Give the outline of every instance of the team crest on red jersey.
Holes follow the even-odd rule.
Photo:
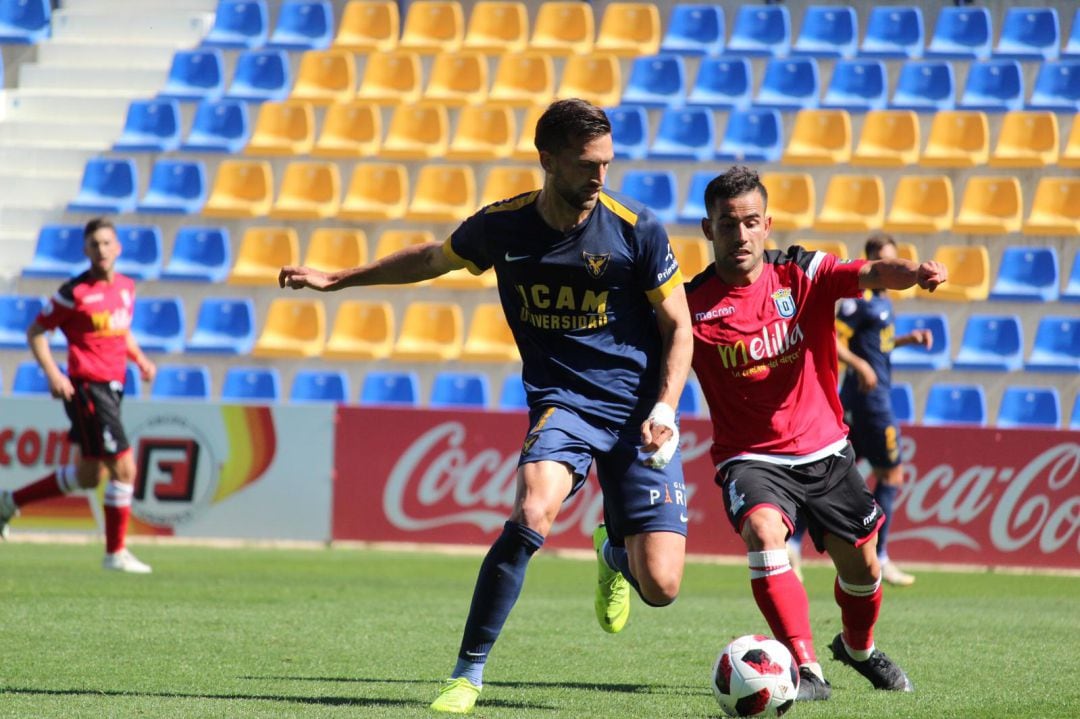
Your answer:
[[[784,318],[791,318],[796,312],[796,306],[790,288],[781,288],[771,295],[779,315]]]
[[[585,260],[587,270],[592,277],[599,278],[604,274],[608,265],[610,257],[610,253],[600,254],[594,254],[583,252],[582,254]]]

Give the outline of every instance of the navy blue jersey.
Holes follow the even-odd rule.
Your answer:
[[[603,191],[590,217],[567,233],[554,229],[543,220],[536,206],[537,190],[483,208],[460,225],[444,245],[444,250],[476,275],[492,266],[497,276],[500,299],[523,360],[523,379],[530,408],[560,406],[608,424],[644,419],[658,398],[661,340],[652,304],[662,302],[683,280],[663,226],[648,208],[630,198]]]
[[[867,291],[861,299],[845,299],[840,305],[837,326],[839,336],[847,337],[849,349],[857,356],[865,360],[875,372],[878,382],[875,390],[862,398],[873,404],[875,400],[884,400],[885,407],[889,407],[889,391],[891,383],[891,369],[890,354],[894,347],[895,335],[894,314],[892,302],[884,292],[874,293]],[[858,381],[853,371],[849,368],[845,376],[842,397],[847,408],[847,399],[859,400]]]

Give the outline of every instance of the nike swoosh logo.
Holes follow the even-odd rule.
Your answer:
[[[505,262],[514,262],[530,258],[530,255],[523,255],[519,256],[511,255],[508,251],[505,255]]]

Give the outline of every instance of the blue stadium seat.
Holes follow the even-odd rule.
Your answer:
[[[915,422],[915,405],[913,389],[911,384],[906,382],[898,382],[891,385],[890,390],[890,402],[894,417],[898,423],[910,424]]]
[[[693,105],[702,105],[714,108],[745,108],[750,105],[752,82],[751,64],[747,58],[722,57],[716,58],[707,57],[701,60],[694,84],[687,96],[687,103]]]
[[[866,35],[860,47],[860,55],[873,57],[917,59],[922,56],[924,48],[924,23],[921,9],[916,6],[875,6],[871,10],[867,25]]]
[[[1027,370],[1057,372],[1080,372],[1080,320],[1076,317],[1054,315],[1042,317],[1039,322],[1032,351],[1025,365]]]
[[[513,374],[505,377],[501,386],[500,394],[498,404],[499,409],[512,411],[517,410],[528,410],[527,398],[524,385],[520,375]]]
[[[702,414],[704,404],[701,398],[701,392],[700,387],[696,379],[692,377],[688,377],[681,394],[678,406],[678,411],[681,417],[696,417]]]
[[[887,77],[884,63],[879,60],[839,60],[835,65],[821,105],[826,108],[844,109],[850,112],[861,112],[885,108],[887,103]]]
[[[984,60],[990,58],[992,38],[992,22],[989,10],[984,7],[960,6],[958,7],[942,7],[939,12],[933,35],[924,53],[928,57],[951,59]]]
[[[390,405],[416,407],[419,403],[419,379],[415,372],[384,371],[368,372],[364,379],[359,398],[359,403],[363,405]]]
[[[325,49],[330,46],[334,29],[333,7],[327,0],[288,0],[280,6],[277,22],[267,44],[269,48],[288,50],[302,50]]]
[[[621,105],[606,111],[612,128],[611,134],[615,158],[637,160],[645,159],[648,151],[649,129],[648,113],[643,106]]]
[[[52,224],[42,226],[39,231],[35,251],[30,263],[22,269],[23,277],[45,277],[52,278],[73,276],[85,270],[88,265],[84,250],[83,226],[69,225]]]
[[[226,227],[185,226],[179,229],[174,239],[171,258],[162,273],[161,278],[167,280],[185,280],[221,283],[225,281],[230,272],[232,259],[229,234]]]
[[[930,386],[922,424],[930,426],[955,425],[976,425],[983,426],[987,423],[985,391],[981,385],[967,384],[935,383]]]
[[[123,391],[125,399],[136,399],[142,396],[142,383],[140,373],[136,366],[129,362],[125,368],[124,386]]]
[[[742,5],[739,9],[732,27],[732,34],[727,46],[726,53],[740,55],[785,57],[789,53],[791,42],[791,28],[790,15],[787,7],[783,5]]]
[[[184,348],[185,320],[183,302],[177,297],[164,297],[136,298],[131,325],[131,332],[140,348],[146,352],[182,352]]]
[[[1023,367],[1023,334],[1020,319],[1017,315],[994,315],[972,314],[967,320],[959,350],[953,365],[953,369],[1003,371],[1017,371]]]
[[[224,90],[224,63],[221,51],[216,49],[182,50],[175,53],[165,86],[158,96],[162,98],[184,101],[211,100],[219,98]]]
[[[1027,107],[1034,110],[1047,110],[1062,113],[1080,113],[1080,59],[1043,62],[1036,79],[1032,95]]]
[[[151,398],[159,399],[184,400],[182,399],[201,400],[209,399],[210,387],[210,376],[208,368],[203,365],[159,365],[151,390]]]
[[[26,331],[40,312],[44,303],[40,297],[13,295],[0,296],[0,348],[26,349],[27,345]]]
[[[1071,302],[1080,302],[1080,251],[1076,252],[1066,284],[1066,285],[1060,296],[1060,300]]]
[[[207,196],[207,189],[204,163],[166,159],[158,159],[153,166],[149,187],[143,199],[137,206],[137,213],[171,214],[196,214],[201,211]]]
[[[993,52],[995,57],[1022,60],[1053,60],[1058,58],[1060,50],[1060,28],[1057,10],[1052,7],[1041,8],[1026,6],[1008,8],[1002,21],[1000,38]]]
[[[717,173],[711,170],[695,171],[691,177],[686,198],[677,216],[678,223],[683,224],[699,226],[701,219],[707,215],[704,200],[705,189]]]
[[[931,370],[948,369],[950,362],[950,340],[947,320],[944,314],[898,314],[895,323],[895,333],[898,337],[908,334],[917,328],[930,330],[934,338],[932,350],[927,350],[921,346],[909,345],[894,349],[891,355],[891,363],[895,368],[921,370]]]
[[[116,232],[122,251],[116,263],[116,271],[137,280],[155,280],[160,277],[162,265],[162,240],[160,229],[154,225],[117,225]]]
[[[1079,391],[1074,399],[1073,409],[1070,418],[1069,429],[1076,430],[1080,430],[1080,393]]]
[[[1056,429],[1061,426],[1061,415],[1060,398],[1057,389],[1052,387],[1039,387],[1007,386],[1003,393],[997,419],[996,426],[1002,428],[1041,428]]]
[[[291,89],[290,65],[286,52],[279,50],[251,50],[242,52],[238,57],[232,83],[227,94],[227,98],[252,102],[276,101],[286,99]]]
[[[289,400],[294,403],[321,402],[346,403],[350,394],[348,377],[345,372],[338,370],[298,370],[294,376],[291,388]]]
[[[1000,112],[1023,109],[1024,101],[1024,81],[1022,69],[1017,60],[994,60],[970,63],[967,79],[959,104],[962,109],[990,112]]]
[[[0,3],[0,44],[34,44],[50,36],[51,28],[51,0],[7,0]]]
[[[663,111],[656,136],[649,151],[649,158],[656,160],[687,160],[703,162],[711,161],[715,153],[716,135],[713,112],[710,108],[692,107],[690,108],[668,108]]]
[[[1071,32],[1062,51],[1062,56],[1068,58],[1080,58],[1080,7],[1078,7],[1073,17],[1071,25]]]
[[[48,395],[50,391],[48,380],[38,363],[34,360],[24,360],[17,365],[11,392],[12,396]],[[61,368],[66,374],[66,368]]]
[[[913,61],[905,62],[901,69],[890,107],[894,109],[909,109],[918,112],[932,112],[955,109],[955,80],[951,62],[940,60],[932,61]]]
[[[246,103],[240,101],[227,99],[217,101],[200,103],[197,108],[190,133],[180,148],[182,151],[239,153],[246,147],[250,134],[249,120]]]
[[[487,406],[489,393],[487,375],[482,373],[458,372],[445,371],[437,373],[434,377],[430,401],[428,406],[432,408],[468,408],[483,409]]]
[[[82,178],[79,194],[68,204],[68,211],[101,214],[119,214],[135,211],[137,184],[135,163],[132,159],[110,158],[94,158],[87,161]]]
[[[784,111],[817,108],[819,103],[820,84],[817,62],[814,58],[801,58],[771,59],[767,62],[762,82],[753,104],[757,107],[776,109]]]
[[[822,6],[810,5],[805,10],[799,35],[792,49],[793,54],[825,58],[853,58],[856,52],[859,30],[858,19],[854,8],[842,6]]]
[[[119,152],[169,152],[177,149],[180,141],[180,112],[179,105],[175,100],[157,99],[155,100],[134,100],[129,105],[122,134],[113,145],[113,150]]]
[[[729,115],[727,125],[716,158],[722,160],[758,162],[775,162],[779,160],[783,147],[782,119],[778,110],[754,108],[746,110],[733,110]]]
[[[223,383],[221,397],[222,401],[238,401],[242,402],[259,401],[277,401],[280,397],[280,375],[278,369],[271,367],[229,367],[226,372]]]
[[[214,25],[202,42],[202,46],[228,49],[253,49],[265,44],[268,33],[268,14],[265,0],[219,0],[216,11]]]
[[[989,300],[1050,302],[1058,300],[1059,285],[1058,255],[1055,247],[1010,246],[1005,248],[999,266],[998,274],[989,296]]]
[[[651,107],[667,107],[680,106],[684,103],[686,94],[686,77],[685,64],[682,57],[677,55],[656,55],[635,58],[632,64],[629,78],[623,91],[621,102]]]
[[[661,43],[661,51],[667,53],[677,53],[685,55],[719,55],[723,50],[725,35],[725,22],[722,8],[716,5],[704,4],[676,4],[672,9],[667,29]]]
[[[205,298],[201,302],[195,328],[190,339],[186,344],[187,352],[245,355],[250,354],[256,339],[254,302],[247,298]]]
[[[649,207],[662,223],[674,223],[676,214],[677,190],[677,181],[673,171],[636,169],[626,171],[623,176],[620,191]]]

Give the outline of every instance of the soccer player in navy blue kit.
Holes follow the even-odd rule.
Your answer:
[[[675,411],[690,365],[692,338],[682,277],[661,222],[642,204],[603,189],[613,154],[610,122],[602,110],[579,99],[555,101],[536,123],[535,143],[545,175],[543,188],[489,205],[462,223],[446,242],[409,248],[366,266],[329,274],[303,267],[283,267],[279,278],[280,286],[328,291],[352,286],[419,282],[464,267],[476,274],[493,267],[505,315],[521,354],[530,421],[520,455],[515,502],[510,517],[481,565],[455,668],[430,708],[447,713],[469,713],[477,701],[488,655],[521,589],[528,561],[542,545],[564,501],[582,485],[594,460],[604,497],[605,522],[593,535],[599,574],[595,607],[600,627],[613,634],[626,626],[631,585],[649,606],[667,606],[677,597],[684,566],[687,511]]]

